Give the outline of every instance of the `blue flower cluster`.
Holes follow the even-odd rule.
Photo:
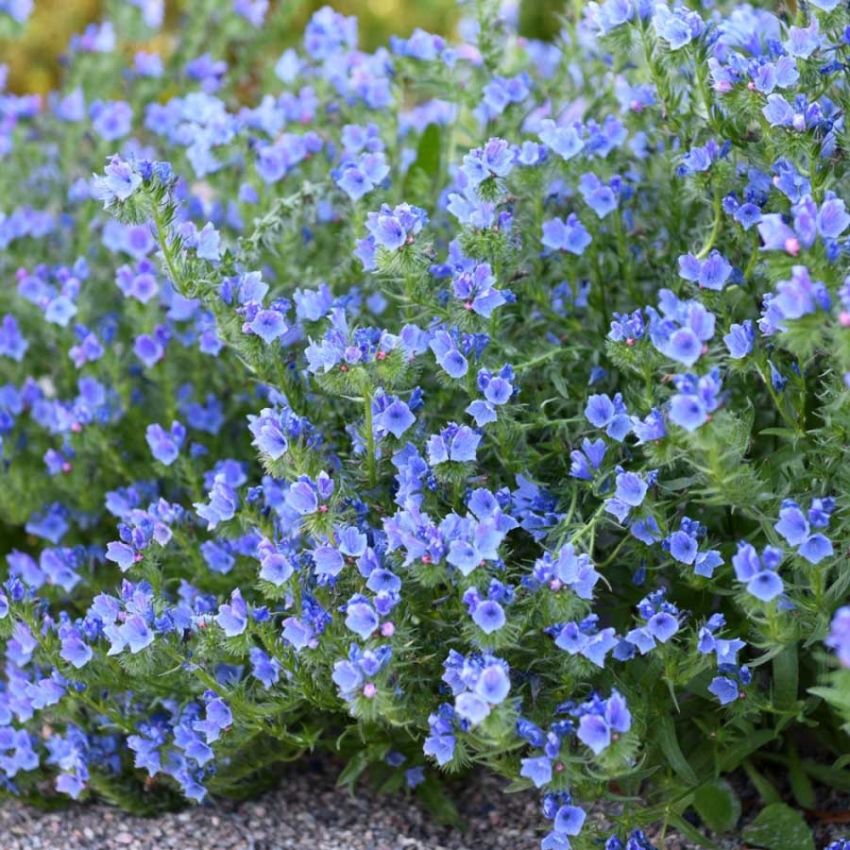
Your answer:
[[[850,12],[838,2],[787,3],[790,13],[747,5],[618,0],[570,6],[557,42],[520,35],[513,3],[464,2],[455,39],[418,31],[371,51],[360,45],[356,20],[326,6],[311,17],[299,44],[270,46],[289,11],[261,0],[224,2],[198,56],[194,2],[174,40],[162,39],[163,2],[134,0],[73,39],[61,88],[44,98],[0,90],[0,385],[0,514],[5,570],[0,587],[0,791],[36,800],[51,792],[168,806],[175,796],[241,795],[275,781],[279,765],[316,746],[339,748],[359,773],[435,801],[440,774],[480,763],[542,793],[545,850],[651,848],[640,826],[673,814],[693,832],[701,787],[745,762],[750,773],[784,760],[799,729],[822,724],[822,751],[843,777],[841,714],[850,702],[848,435],[850,431],[850,223],[846,161]],[[624,828],[610,837],[586,814],[588,801],[616,796]],[[32,4],[0,2],[0,14],[23,24]]]

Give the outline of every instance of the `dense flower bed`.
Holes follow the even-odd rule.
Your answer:
[[[586,803],[604,797],[622,812],[608,849],[649,847],[638,831],[660,819],[701,841],[699,830],[735,829],[741,806],[724,775],[743,766],[768,804],[748,835],[751,845],[783,850],[752,830],[797,840],[795,850],[812,845],[801,815],[779,801],[778,764],[798,805],[814,805],[814,783],[850,787],[850,217],[846,189],[849,15],[837,0],[790,4],[782,15],[742,4],[686,8],[652,0],[612,0],[571,15],[557,45],[517,37],[511,10],[488,0],[466,5],[458,41],[417,31],[371,54],[357,48],[357,22],[325,7],[310,20],[300,47],[279,52],[287,4],[266,20],[266,0],[195,3],[173,37],[146,44],[163,23],[158,0],[112,4],[110,19],[92,25],[69,45],[63,89],[47,98],[3,94],[0,81],[0,516],[7,575],[0,596],[6,674],[0,687],[0,778],[6,791],[33,800],[96,793],[135,810],[248,794],[273,782],[279,765],[319,745],[349,760],[342,779],[351,784],[365,772],[389,790],[408,787],[449,815],[440,772],[484,764],[542,795],[546,850],[600,846]],[[30,3],[0,1],[6,27],[24,23]]]

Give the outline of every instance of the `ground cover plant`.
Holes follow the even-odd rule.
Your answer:
[[[313,15],[296,47],[280,48],[292,8],[254,0],[189,2],[177,27],[163,36],[161,2],[115,3],[68,46],[61,90],[41,99],[0,89],[0,536],[5,564],[0,613],[6,663],[0,693],[0,778],[4,792],[43,804],[98,795],[137,812],[258,791],[275,781],[281,764],[317,747],[342,754],[346,784],[365,774],[388,790],[410,789],[450,817],[443,777],[480,764],[541,793],[543,849],[649,847],[639,829],[662,820],[704,846],[739,823],[740,805],[728,774],[744,770],[766,804],[745,839],[769,850],[814,846],[804,816],[820,786],[850,789],[850,463],[850,216],[845,205],[850,14],[844,2],[821,0],[776,8],[622,0],[571,6],[555,43],[518,36],[516,9],[484,0],[466,4],[456,40],[417,31],[371,53],[358,48],[357,21],[326,7]],[[27,23],[27,0],[0,1],[0,25],[11,34]],[[605,798],[617,814],[614,837],[586,818],[587,805]]]

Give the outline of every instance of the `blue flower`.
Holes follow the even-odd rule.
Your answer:
[[[102,201],[107,209],[117,202],[125,201],[133,195],[142,184],[142,177],[132,164],[116,154],[110,157],[104,170],[104,176],[94,176],[92,184],[92,194],[95,199]]]
[[[251,322],[247,326],[251,332],[260,337],[266,344],[270,344],[287,332],[287,327],[283,315],[276,310],[268,309],[258,310]]]
[[[661,316],[652,308],[647,308],[650,318],[650,338],[654,346],[660,353],[689,367],[697,361],[703,352],[703,345],[713,337],[715,326],[715,316],[699,302],[694,300],[684,301],[678,299],[670,290],[662,289],[660,293]]]
[[[623,471],[620,467],[615,480],[615,492],[614,496],[606,500],[604,509],[622,522],[627,518],[633,508],[638,507],[642,504],[652,480],[649,475],[645,477],[635,473]]]
[[[458,349],[454,339],[447,331],[436,331],[429,345],[439,364],[449,376],[456,379],[464,376],[468,370],[468,361]]]
[[[591,236],[575,214],[570,214],[566,221],[556,217],[543,222],[543,235],[541,240],[543,245],[553,251],[563,250],[576,255],[582,255],[591,242]]]
[[[75,668],[80,669],[88,663],[93,656],[93,650],[83,639],[79,629],[69,625],[62,625],[59,630],[59,635],[61,643],[60,656]]]
[[[159,424],[148,425],[146,432],[146,440],[155,459],[166,466],[170,466],[177,458],[186,435],[186,428],[180,423],[174,420],[169,431],[165,431]]]
[[[486,634],[490,634],[502,628],[505,624],[506,620],[504,610],[498,602],[490,600],[486,600],[472,607],[472,618],[476,625]]]
[[[634,507],[641,505],[647,492],[647,485],[646,481],[636,474],[631,472],[620,472],[616,478],[616,498],[628,505]]]
[[[379,624],[379,617],[372,606],[364,596],[354,596],[345,607],[346,616],[345,623],[346,627],[357,634],[361,639],[366,640],[375,632]]]
[[[796,264],[792,269],[792,275],[790,280],[781,281],[777,284],[775,293],[765,295],[763,311],[759,326],[763,334],[769,335],[788,330],[788,320],[796,320],[820,310],[829,310],[831,302],[827,287],[820,281],[812,281],[807,268]]]
[[[669,417],[673,423],[690,432],[695,430],[707,422],[711,414],[720,406],[722,398],[720,394],[722,389],[718,368],[713,368],[708,374],[698,377],[690,373],[673,377],[677,393],[670,401]]]
[[[465,462],[474,462],[476,458],[476,450],[482,437],[468,426],[451,423],[437,435],[432,435],[427,442],[427,447],[429,463],[436,465],[449,461],[460,463]]]
[[[685,279],[697,283],[700,287],[717,291],[722,290],[732,274],[733,269],[730,263],[716,250],[712,250],[706,259],[700,260],[692,254],[683,255],[679,257],[679,276]]]
[[[577,735],[580,741],[590,748],[594,754],[599,755],[612,743],[612,734],[628,732],[631,727],[631,716],[624,698],[614,689],[607,700],[596,697],[581,706]]]
[[[678,6],[672,10],[664,3],[660,2],[655,5],[653,20],[653,24],[659,37],[668,43],[670,49],[674,51],[680,49],[698,37],[703,32],[705,25],[700,16],[694,11]]]
[[[730,326],[730,330],[723,338],[730,355],[734,359],[741,359],[747,356],[752,350],[755,337],[753,322],[749,319],[740,324],[734,324]]]
[[[707,690],[717,698],[721,705],[726,705],[733,702],[738,699],[739,693],[738,683],[734,680],[725,676],[718,676],[713,678]]]
[[[607,447],[602,439],[591,441],[584,437],[581,450],[574,450],[570,453],[571,463],[570,476],[584,480],[593,480],[594,472],[602,465]]]
[[[617,393],[613,400],[606,394],[596,394],[589,397],[585,408],[584,415],[591,424],[598,428],[605,428],[606,434],[621,443],[631,430],[631,420],[621,394]]]
[[[416,420],[409,407],[405,402],[396,398],[374,418],[374,422],[378,427],[391,434],[398,439],[413,425]]]
[[[544,119],[540,124],[539,138],[552,150],[565,160],[570,160],[583,149],[584,143],[577,129],[573,126],[558,126],[550,119]]]
[[[281,668],[279,662],[258,647],[251,647],[249,654],[252,670],[252,676],[262,683],[265,689],[269,689],[279,681]]]
[[[118,565],[122,572],[127,570],[137,561],[136,552],[133,547],[125,543],[118,541],[114,541],[107,544],[106,553],[106,559],[112,561]]]
[[[108,654],[112,655],[120,652],[127,646],[132,654],[136,654],[151,644],[154,639],[154,634],[142,616],[135,614],[128,617],[121,626],[117,627],[111,637],[112,643]]]
[[[825,535],[818,533],[811,533],[810,522],[817,527],[825,527],[832,509],[832,500],[817,500],[818,504],[810,508],[808,520],[796,502],[785,499],[782,504],[779,514],[779,519],[773,527],[786,541],[789,545],[796,548],[798,554],[814,566],[824,559],[833,555],[833,547],[831,542]],[[822,505],[826,501],[826,506]]]
[[[493,178],[503,178],[509,175],[515,164],[515,152],[507,141],[497,138],[491,138],[483,148],[474,149],[464,156],[461,168],[468,180],[470,185],[477,186],[486,180]]]
[[[586,814],[584,810],[578,807],[570,805],[564,805],[558,809],[554,819],[554,829],[557,833],[570,836],[574,836],[579,834],[586,819]]]
[[[216,621],[224,632],[226,637],[234,637],[243,633],[247,627],[248,609],[239,588],[233,590],[231,594],[230,603],[224,603],[220,605]]]
[[[100,100],[93,102],[89,110],[93,128],[101,138],[107,141],[115,141],[129,134],[132,129],[133,112],[131,106],[123,101],[104,102]]]
[[[617,208],[617,197],[611,185],[605,185],[593,172],[587,172],[579,178],[579,190],[588,205],[600,219],[604,218]],[[620,178],[616,177],[612,182],[616,185]]]
[[[806,27],[791,26],[788,31],[788,39],[782,44],[791,56],[807,59],[821,47],[823,37],[820,35],[818,19],[813,16],[810,25]]]
[[[506,666],[502,663],[495,663],[487,665],[481,671],[475,685],[475,693],[481,697],[490,705],[498,705],[505,700],[510,690],[510,682]]]
[[[286,504],[299,515],[304,516],[328,510],[327,503],[334,491],[334,481],[323,471],[314,481],[307,476],[302,476],[289,487],[286,496]]]
[[[530,779],[537,788],[541,788],[551,782],[552,776],[552,760],[546,756],[531,758],[523,758],[521,762],[520,776]]]
[[[739,542],[737,554],[732,557],[732,562],[738,581],[744,582],[748,593],[763,602],[769,602],[781,594],[785,588],[783,582],[777,573],[777,569],[782,559],[782,550],[771,546],[766,547],[760,558],[753,545],[743,542]]]

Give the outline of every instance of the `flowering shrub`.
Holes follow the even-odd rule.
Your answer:
[[[599,846],[585,805],[604,796],[622,806],[611,848],[650,846],[639,828],[662,819],[702,841],[694,822],[714,831],[734,829],[741,809],[725,775],[743,765],[781,822],[804,822],[770,788],[770,765],[783,765],[800,806],[811,807],[813,780],[846,788],[850,697],[849,517],[850,217],[845,205],[850,15],[836,0],[801,3],[784,16],[746,5],[697,10],[648,0],[608,0],[567,21],[559,45],[518,38],[511,15],[487,0],[468,6],[457,43],[418,31],[370,54],[358,48],[356,21],[325,7],[310,20],[299,49],[273,44],[265,0],[195,3],[178,38],[164,55],[141,48],[162,24],[162,3],[132,0],[71,42],[62,90],[48,97],[0,96],[0,425],[3,471],[0,506],[7,573],[0,600],[6,663],[0,699],[0,773],[4,790],[30,800],[95,793],[134,810],[214,795],[246,796],[274,781],[279,764],[320,745],[343,752],[347,783],[366,771],[389,790],[406,786],[448,810],[439,775],[480,763],[543,795],[544,850]],[[4,26],[20,26],[30,3],[0,3]],[[796,743],[804,728],[816,743],[815,758],[799,758]]]

